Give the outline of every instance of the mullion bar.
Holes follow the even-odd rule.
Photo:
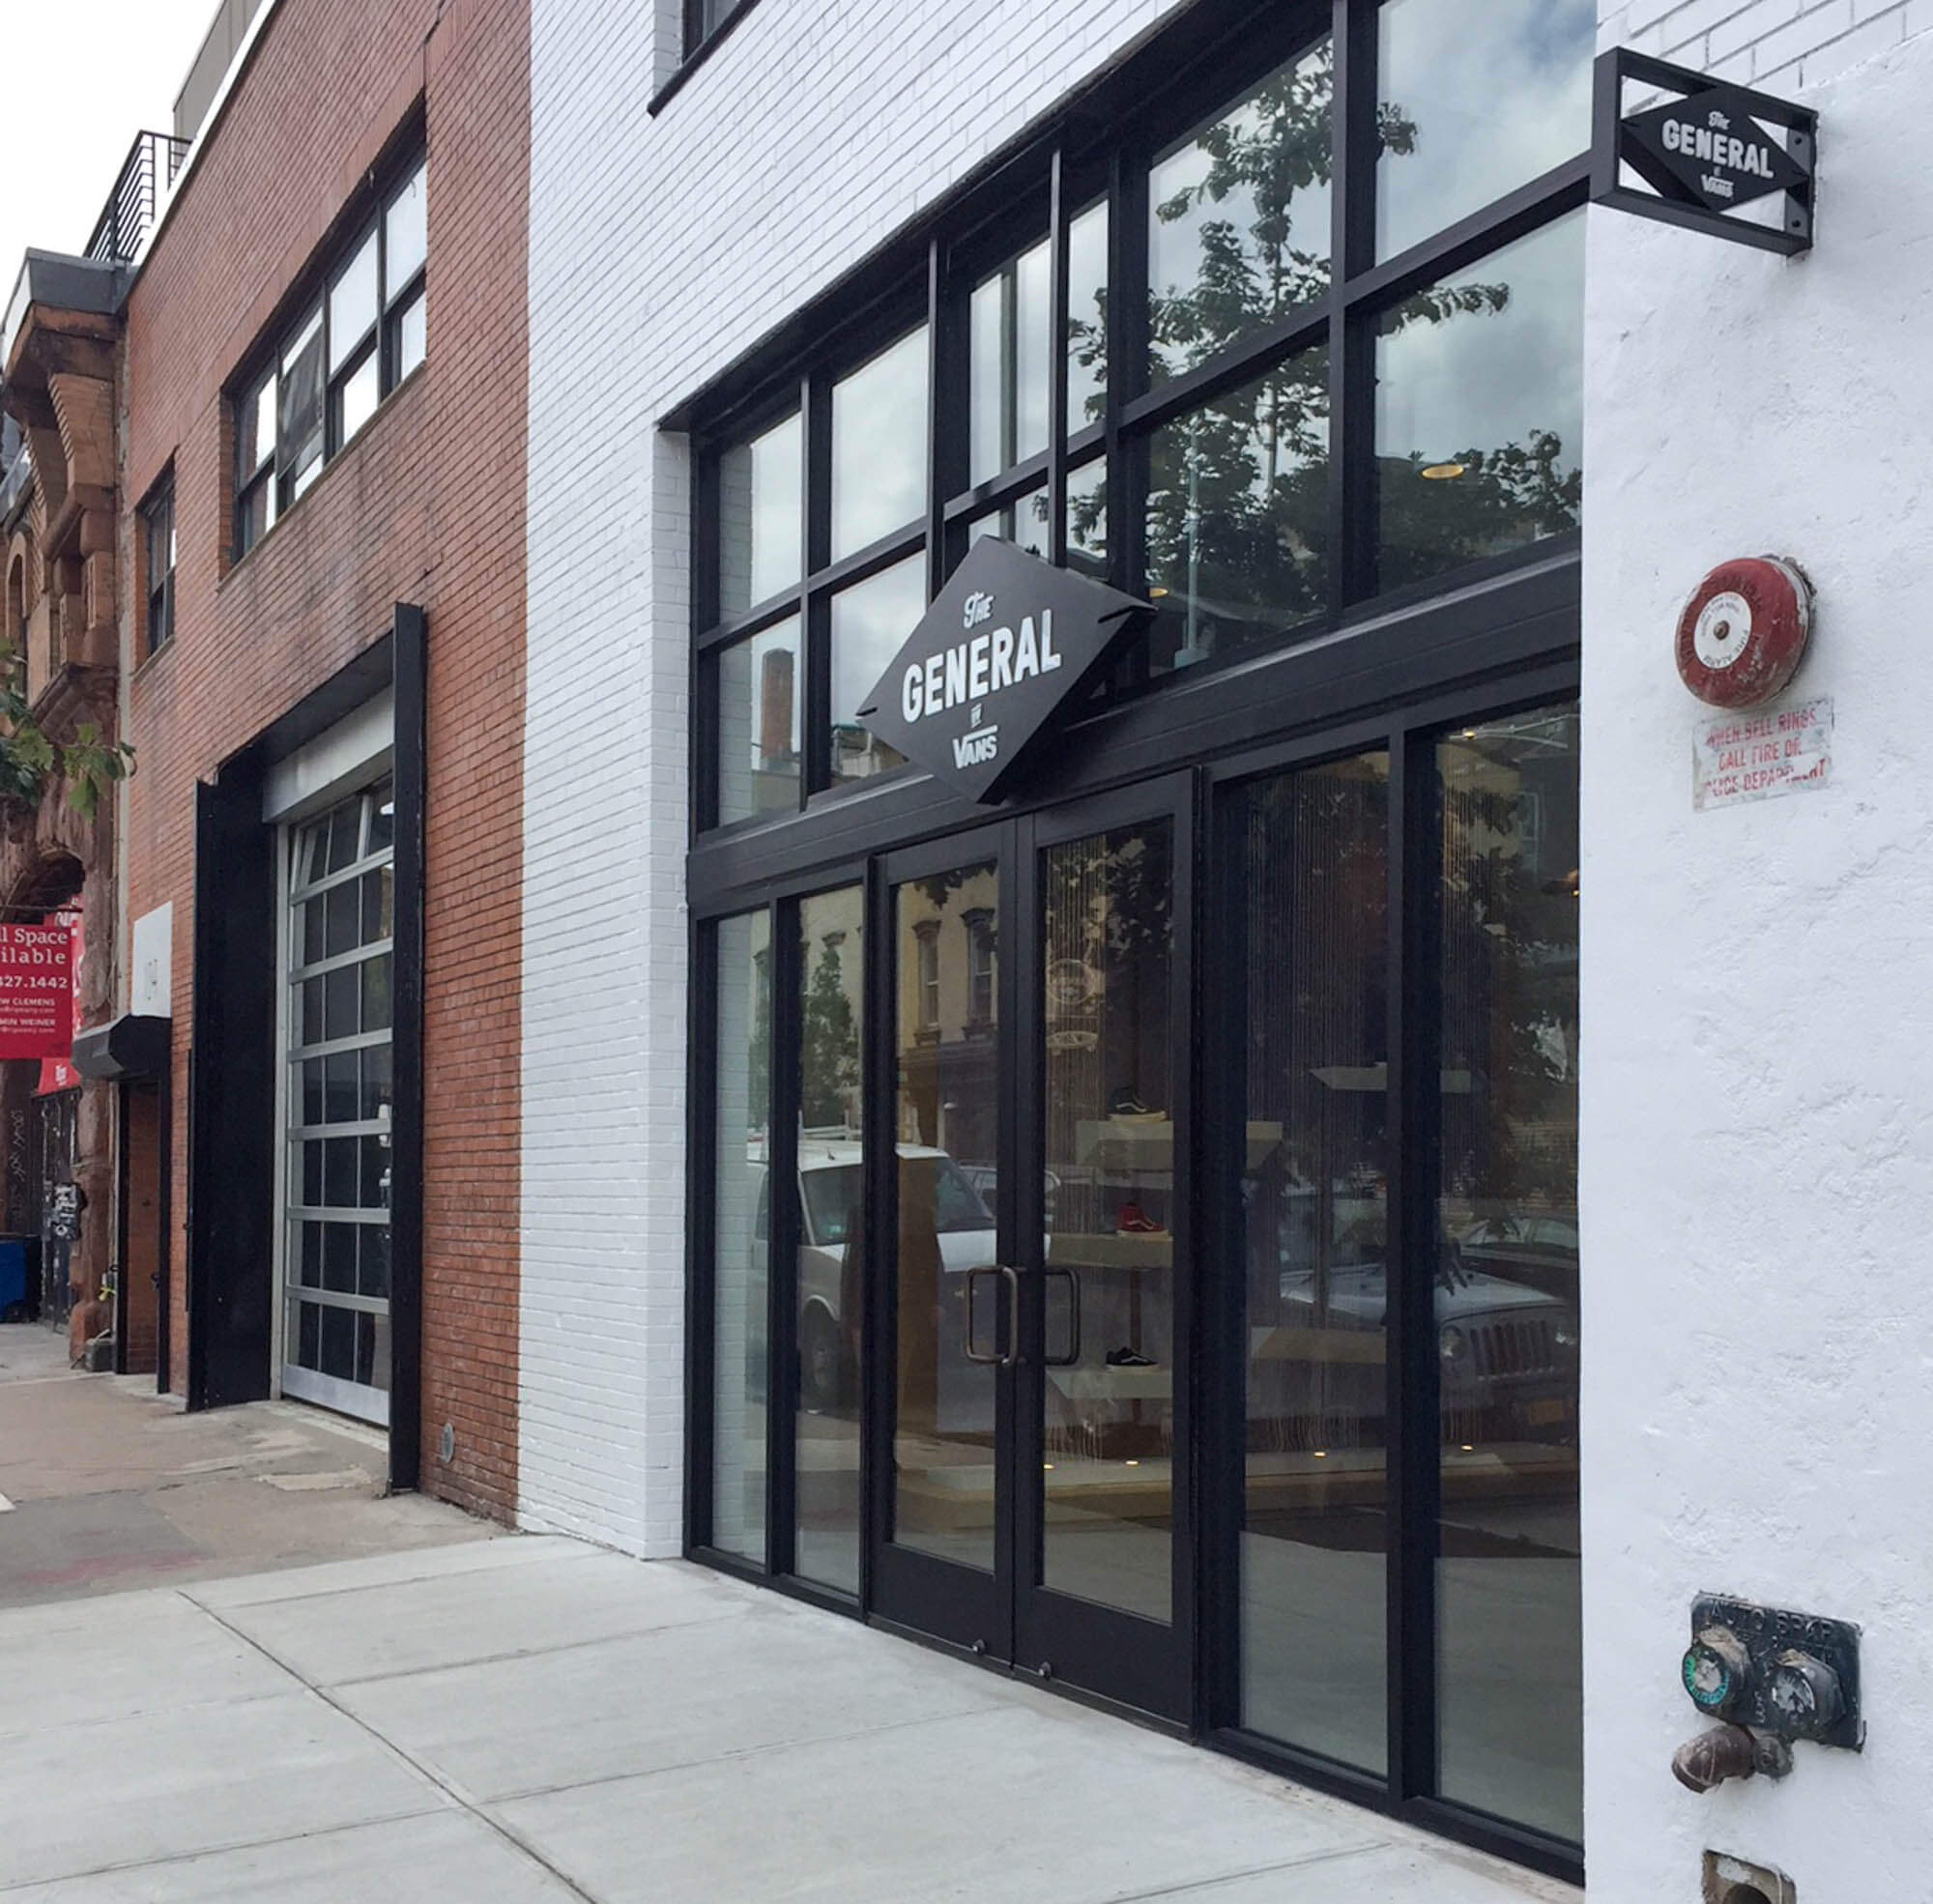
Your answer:
[[[804,683],[801,698],[801,797],[806,799],[830,785],[830,694],[829,602],[813,592],[814,573],[827,566],[830,548],[831,432],[831,382],[827,378],[807,373],[801,380],[799,397],[804,463],[801,485],[801,565],[804,571],[798,598]]]
[[[1330,427],[1328,606],[1332,620],[1370,590],[1368,554],[1375,548],[1373,350],[1365,348],[1363,326],[1352,324],[1346,291],[1332,300],[1329,337]],[[1349,0],[1334,0],[1332,28],[1335,64],[1333,100],[1332,282],[1345,287],[1374,262],[1380,140],[1378,115],[1378,9]]]
[[[1050,266],[1048,384],[1048,559],[1054,566],[1064,566],[1066,555],[1068,344],[1070,219],[1067,199],[1063,147],[1056,145],[1051,159],[1049,233]]]
[[[770,1121],[767,1127],[767,1294],[766,1552],[769,1572],[793,1573],[796,1562],[797,1271],[800,1232],[797,1159],[801,1012],[800,899],[780,902],[772,908],[767,966],[770,983]]]
[[[1388,1607],[1389,1771],[1391,1797],[1399,1803],[1434,1794],[1437,1784],[1434,1575],[1436,1551],[1436,1372],[1434,1363],[1435,1198],[1428,1173],[1438,1086],[1430,899],[1437,858],[1433,828],[1433,758],[1428,733],[1412,729],[1396,732],[1391,742],[1389,922],[1388,1211],[1394,1248],[1386,1274],[1390,1473]]]
[[[927,504],[925,523],[928,601],[938,595],[945,581],[944,511],[942,500],[946,492],[944,455],[953,436],[948,423],[955,408],[947,344],[950,331],[944,253],[938,236],[928,245],[927,271],[928,381],[927,395]]]

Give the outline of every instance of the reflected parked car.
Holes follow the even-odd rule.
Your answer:
[[[801,1401],[809,1408],[831,1408],[849,1399],[861,1318],[858,1284],[865,1201],[862,1143],[856,1136],[822,1137],[807,1132],[799,1140],[798,1347]],[[995,1263],[997,1249],[994,1216],[962,1167],[945,1150],[903,1143],[898,1148],[903,1220],[931,1211],[938,1272],[962,1279],[960,1297],[941,1306],[948,1318],[965,1313],[965,1272]],[[760,1185],[752,1248],[763,1260],[768,1223],[767,1174],[762,1154],[752,1159]]]
[[[1546,1438],[1552,1427],[1567,1428],[1573,1416],[1578,1366],[1578,1323],[1575,1306],[1526,1285],[1469,1267],[1451,1254],[1437,1281],[1434,1302],[1438,1353],[1438,1413],[1455,1416],[1474,1432],[1528,1439]],[[1297,1267],[1281,1273],[1279,1328],[1345,1332],[1385,1330],[1388,1277],[1380,1259],[1316,1269]],[[1258,1399],[1271,1411],[1381,1418],[1386,1408],[1381,1357],[1352,1357],[1315,1335],[1297,1356],[1281,1357],[1283,1394]],[[1320,1390],[1319,1399],[1296,1393],[1296,1383]]]
[[[1534,1288],[1562,1301],[1574,1301],[1579,1284],[1579,1231],[1574,1214],[1503,1212],[1482,1217],[1463,1231],[1457,1244],[1463,1264]]]

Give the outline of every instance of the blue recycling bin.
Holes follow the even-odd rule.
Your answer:
[[[0,1236],[0,1321],[25,1320],[31,1314],[35,1293],[31,1243],[39,1240],[18,1236]]]

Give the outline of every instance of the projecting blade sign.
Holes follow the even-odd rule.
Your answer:
[[[1592,198],[1597,202],[1788,255],[1807,250],[1812,243],[1817,115],[1812,110],[1627,50],[1605,52],[1598,61]],[[1777,192],[1785,197],[1775,218],[1740,217],[1740,209]],[[1625,113],[1627,86],[1677,97]]]
[[[1137,616],[1152,613],[1147,603],[1039,560],[1000,538],[985,538],[973,546],[855,714],[875,736],[978,802],[997,801],[1061,706],[1092,673]]]

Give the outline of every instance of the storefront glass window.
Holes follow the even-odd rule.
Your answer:
[[[1221,115],[1156,159],[1149,175],[1149,378],[1157,386],[1311,303],[1327,292],[1330,276],[1333,60],[1326,38],[1314,49],[1281,67]]]
[[[1379,76],[1378,257],[1391,257],[1582,152],[1590,144],[1590,77],[1599,11],[1592,0],[1385,0],[1380,12]]]
[[[1078,214],[1070,222],[1068,234],[1067,431],[1070,437],[1102,420],[1105,408],[1108,372],[1107,349],[1109,209],[1105,198]]]
[[[1376,751],[1270,779],[1249,790],[1241,816],[1246,990],[1247,1116],[1241,1201],[1246,1289],[1246,1436],[1240,1564],[1242,1724],[1368,1771],[1386,1769],[1387,1293],[1391,1260],[1386,1182],[1388,756]]]
[[[923,554],[907,559],[834,596],[830,604],[832,729],[830,774],[833,781],[861,779],[904,764],[904,756],[870,734],[855,712],[926,608],[925,561]]]
[[[861,1014],[864,996],[864,888],[855,885],[804,899],[798,906],[799,964],[797,1102],[801,1216],[796,1284],[799,1399],[795,1437],[796,1571],[801,1577],[856,1594],[859,1574],[859,1388],[865,1239]]]
[[[719,607],[722,618],[733,619],[796,584],[801,574],[801,524],[802,431],[796,413],[753,438],[723,452],[718,463]]]
[[[1465,563],[1520,547],[1577,526],[1581,510],[1583,214],[1578,211],[1414,295],[1385,314],[1378,325],[1376,441],[1381,584],[1385,589],[1422,581]]]
[[[800,776],[801,693],[798,618],[794,615],[755,635],[727,647],[718,655],[718,821],[723,823],[798,805]]]
[[[1220,651],[1278,635],[1320,614],[1327,602],[1329,394],[1327,352],[1321,348],[1295,356],[1265,377],[1159,428],[1152,439],[1145,532],[1149,596],[1160,611],[1148,642],[1151,667],[1157,671],[1197,663]]]
[[[1437,1567],[1440,1782],[1444,1796],[1573,1840],[1582,1836],[1578,1429],[1579,1265],[1576,1193],[1578,1078],[1578,721],[1573,704],[1486,721],[1444,736],[1435,749],[1441,819],[1439,1005],[1442,1024],[1436,1294],[1440,1496]]]
[[[925,510],[927,498],[928,333],[924,323],[832,387],[831,554],[836,561],[913,523]]]
[[[715,929],[716,1039],[713,1069],[714,1177],[712,1188],[712,1358],[711,1544],[759,1564],[765,1560],[768,1238],[770,1187],[766,1166],[772,1025],[768,914],[763,910],[721,920]]]
[[[982,281],[972,293],[969,307],[970,387],[969,420],[970,480],[978,484],[1047,447],[1050,334],[1050,245],[1042,240]]]

